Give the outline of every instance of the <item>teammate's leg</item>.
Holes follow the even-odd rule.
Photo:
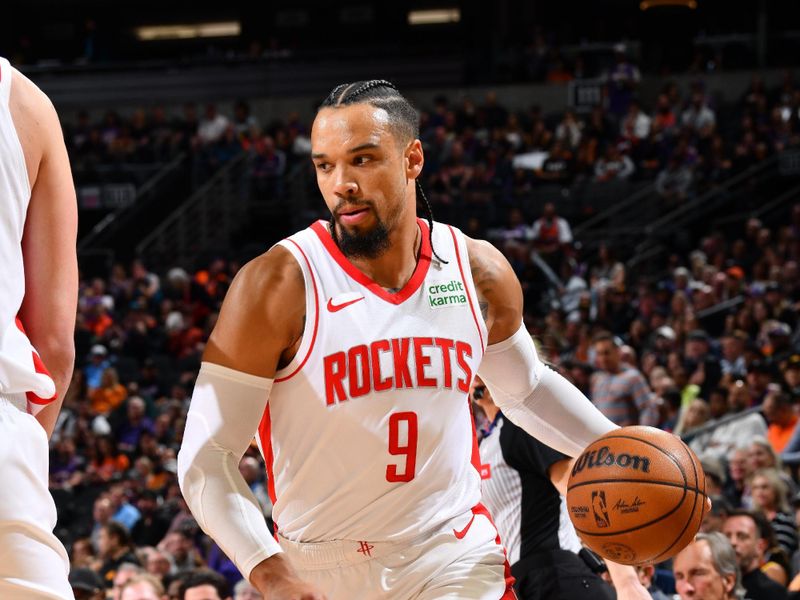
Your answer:
[[[52,532],[56,522],[56,509],[48,488],[48,445],[44,430],[32,416],[22,412],[6,397],[0,396],[0,597],[4,600],[22,600],[69,599],[74,598],[68,582],[69,561],[65,549]]]

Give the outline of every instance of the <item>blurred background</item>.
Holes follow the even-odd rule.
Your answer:
[[[81,293],[76,337],[79,363],[53,443],[51,484],[60,513],[58,530],[76,566],[94,569],[111,588],[132,562],[172,583],[180,570],[208,564],[235,583],[239,574],[191,520],[175,484],[175,456],[200,355],[230,281],[242,263],[325,214],[309,157],[309,131],[318,103],[339,83],[375,78],[390,79],[419,107],[426,166],[421,179],[436,217],[501,247],[524,285],[527,327],[540,341],[543,354],[599,405],[630,401],[634,420],[682,433],[705,462],[729,505],[760,508],[768,514],[793,514],[800,434],[793,436],[800,406],[800,334],[798,328],[800,237],[800,13],[792,2],[762,0],[735,4],[711,0],[603,0],[587,3],[500,0],[493,2],[285,2],[106,2],[99,0],[29,0],[10,3],[10,16],[0,22],[0,52],[49,95],[60,115],[72,163],[80,211]],[[262,457],[254,447],[240,467],[270,515]],[[770,503],[750,493],[752,478],[764,468],[780,473],[784,487]],[[797,570],[797,525],[783,546],[787,586]],[[605,330],[616,336],[611,362],[596,359],[595,336]],[[607,398],[608,381],[624,371],[638,383],[617,398]],[[765,459],[736,426],[746,420],[771,451]]]

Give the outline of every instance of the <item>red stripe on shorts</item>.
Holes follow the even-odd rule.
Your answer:
[[[511,572],[510,565],[508,562],[505,547],[503,546],[498,531],[495,542],[502,547],[505,559],[504,562],[504,576],[506,584],[506,589],[503,595],[499,600],[517,600],[517,597],[513,587],[515,580]],[[484,515],[490,522],[497,532],[497,529],[489,512],[483,504],[479,503],[471,509],[474,515]]]

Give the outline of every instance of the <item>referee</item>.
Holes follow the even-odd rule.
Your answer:
[[[482,502],[492,515],[506,549],[512,573],[516,580],[515,588],[521,600],[610,600],[616,597],[615,590],[598,575],[607,568],[605,564],[583,547],[567,514],[565,501],[559,491],[565,492],[573,459],[543,444],[506,419],[494,403],[488,390],[477,376],[472,385],[471,396],[475,404],[485,413],[487,421],[483,430],[479,432],[482,486]],[[608,569],[620,598],[651,598],[641,584],[633,568],[607,562]]]

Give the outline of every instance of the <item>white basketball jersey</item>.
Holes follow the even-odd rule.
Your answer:
[[[323,220],[281,242],[294,256],[304,273],[306,293],[306,322],[300,349],[290,364],[276,374],[267,409],[259,429],[261,447],[267,464],[273,515],[281,535],[292,541],[313,542],[336,540],[399,541],[417,536],[474,507],[480,501],[479,459],[468,397],[469,385],[482,359],[488,333],[478,307],[463,233],[440,223],[434,227],[433,245],[448,264],[431,259],[428,224],[418,219],[422,242],[418,264],[407,285],[394,294],[386,291],[353,266],[335,244]]]
[[[23,394],[27,395],[27,406],[18,407],[34,413],[43,405],[54,399],[55,385],[24,332],[23,325],[17,317],[25,291],[24,265],[21,245],[30,195],[30,187],[24,155],[9,108],[9,102],[12,80],[12,70],[7,60],[0,56],[0,393],[11,397]]]

